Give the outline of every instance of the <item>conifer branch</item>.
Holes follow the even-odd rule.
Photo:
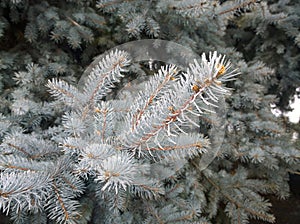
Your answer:
[[[222,0],[218,1],[198,0],[158,0],[154,1],[124,0],[90,0],[36,1],[7,0],[1,1],[0,10],[7,13],[0,17],[0,102],[0,142],[0,210],[11,218],[14,223],[61,223],[70,224],[105,223],[151,223],[196,222],[202,224],[215,222],[226,215],[232,223],[251,223],[254,218],[274,223],[274,218],[269,212],[270,203],[260,195],[275,194],[285,200],[289,195],[289,174],[299,175],[299,140],[292,137],[285,123],[270,112],[270,105],[275,105],[284,113],[289,107],[291,97],[296,93],[299,86],[299,49],[300,43],[299,26],[300,6],[294,1]],[[96,58],[85,71],[78,86],[74,85],[84,68],[95,56],[114,46],[125,43],[127,51],[115,50]],[[233,64],[216,52],[197,58],[201,52],[209,52],[212,48],[229,56]],[[141,46],[146,37],[151,37],[153,46]],[[175,47],[170,41],[175,41],[189,50]],[[237,68],[244,74],[236,79],[237,71],[233,68]],[[151,60],[139,62],[140,56]],[[143,39],[132,44],[127,41]],[[128,70],[129,77],[123,77]],[[152,38],[166,39],[170,42]]]
[[[61,197],[57,186],[54,180],[53,185],[54,191],[61,207],[63,211],[65,218],[64,216],[64,220],[67,222],[68,221],[70,217],[69,218],[69,214]]]
[[[250,208],[251,207],[246,207],[243,203],[236,200],[231,196],[225,192],[223,188],[220,186],[214,181],[206,175],[204,174],[203,176],[213,187],[217,189],[217,191],[221,193],[226,199],[237,207],[237,209],[241,209],[254,216],[266,221],[273,223],[275,222],[275,217],[272,215],[268,214],[264,212],[256,211]],[[197,164],[194,161],[192,162],[194,166],[199,168]],[[242,219],[237,223],[242,223],[243,221],[243,219]],[[240,215],[238,215],[238,216],[240,220]]]
[[[16,145],[12,143],[7,143],[7,145],[11,147],[24,154],[28,157],[31,158],[32,155],[29,153],[24,149],[23,148]]]
[[[119,3],[129,2],[133,0],[108,0],[110,1],[106,0],[101,0],[97,2],[97,7],[101,9],[104,8],[114,5],[121,4]]]
[[[235,12],[237,10],[248,6],[257,2],[257,0],[247,0],[249,1],[245,1],[240,4],[238,4],[234,6],[233,7],[217,13],[219,14],[217,15],[221,15],[226,14],[231,12]]]
[[[153,103],[153,102],[157,97],[160,93],[161,91],[165,90],[168,86],[170,80],[174,80],[178,72],[178,68],[175,67],[175,66],[171,66],[165,70],[159,70],[159,75],[162,76],[163,76],[163,80],[159,83],[158,84],[156,88],[151,91],[153,92],[149,94],[148,99],[145,100],[145,105],[138,109],[138,111],[132,117],[132,132],[135,128],[139,123],[142,118],[143,115],[146,111]]]
[[[104,58],[101,59],[98,64],[94,67],[89,76],[86,84],[84,88],[84,93],[86,97],[86,105],[83,110],[83,117],[86,117],[87,114],[91,109],[94,110],[94,103],[98,100],[102,98],[106,94],[114,87],[114,83],[119,81],[122,76],[121,72],[126,72],[125,67],[129,65],[130,59],[126,52],[117,50],[114,52],[112,52]]]

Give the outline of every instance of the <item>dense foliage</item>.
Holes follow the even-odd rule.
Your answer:
[[[299,132],[299,124],[291,125],[282,117],[275,117],[271,112],[271,104],[283,111],[289,111],[289,103],[300,84],[300,5],[297,1],[281,0],[262,1],[254,0],[226,0],[218,1],[196,0],[151,0],[147,1],[133,0],[67,0],[63,1],[1,0],[0,5],[0,164],[0,209],[15,223],[239,223],[248,223],[253,218],[275,223],[275,218],[269,211],[271,204],[266,197],[271,194],[285,200],[289,195],[289,173],[299,173],[300,163],[299,140],[292,140],[292,132]],[[141,39],[164,40],[175,42],[190,49],[200,57],[195,62],[183,54],[179,56],[191,63],[185,70],[176,65],[159,62],[135,62],[129,52],[118,50],[108,51],[113,47],[132,41]],[[221,145],[213,161],[207,166],[202,166],[206,153],[213,152],[217,145]],[[210,111],[213,104],[224,111],[222,119],[216,118]],[[215,126],[224,131],[224,136],[218,136]],[[168,52],[172,50],[173,44],[159,50]],[[94,57],[102,54],[106,56],[94,61]],[[225,106],[219,101],[226,97]]]

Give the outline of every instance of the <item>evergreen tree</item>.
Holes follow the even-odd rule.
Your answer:
[[[300,85],[299,51],[300,43],[299,22],[300,4],[295,1],[279,0],[267,1],[247,0],[207,1],[203,0],[127,1],[118,0],[52,1],[4,0],[0,2],[0,128],[0,209],[15,223],[247,223],[254,218],[274,223],[276,219],[270,211],[271,204],[266,197],[271,194],[285,200],[289,195],[289,173],[299,174],[300,164],[299,139],[293,141],[291,129],[299,131],[299,125],[289,125],[283,117],[276,117],[271,112],[271,105],[275,105],[283,111],[289,110],[288,103]],[[168,52],[170,61],[155,61],[137,62],[131,51],[120,49],[123,43],[150,38],[156,45],[156,53]],[[189,55],[184,51],[174,51],[175,45],[166,45],[164,49],[158,40],[174,41],[199,56]],[[148,53],[141,46],[139,55]],[[219,116],[215,116],[210,110],[216,110]],[[178,64],[184,61],[184,67]]]

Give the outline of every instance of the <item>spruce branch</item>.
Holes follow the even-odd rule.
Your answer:
[[[67,193],[66,189],[63,189],[54,181],[52,185],[53,190],[53,194],[48,199],[48,201],[45,209],[49,211],[49,218],[54,220],[58,223],[68,223],[73,224],[77,223],[77,221],[81,216],[79,212],[78,213],[78,208],[80,207],[79,203],[75,200],[72,199],[72,195],[70,198],[70,194]]]
[[[78,92],[77,88],[69,84],[65,81],[64,80],[52,79],[52,81],[49,80],[47,86],[49,89],[49,91],[56,99],[61,101],[67,104],[68,105],[73,106],[76,104],[82,105],[83,103],[83,97],[81,93],[79,92]]]
[[[222,185],[221,181],[217,181],[213,180],[212,175],[205,172],[204,171],[203,176],[219,193],[224,196],[225,200],[229,202],[226,206],[226,210],[234,223],[242,223],[248,220],[248,215],[259,218],[259,219],[273,223],[275,222],[275,217],[272,215],[267,213],[266,210],[268,210],[271,204],[263,199],[257,195],[251,199],[251,195],[253,192],[241,195],[238,189],[242,188],[239,184],[235,186],[227,186],[228,189],[237,189],[232,192],[226,190]],[[199,167],[194,161],[193,164],[195,167]],[[235,175],[239,175],[238,173]]]
[[[158,1],[122,0],[99,0],[35,1],[5,0],[0,2],[0,12],[5,12],[0,18],[0,90],[1,94],[0,119],[0,209],[16,223],[108,223],[223,223],[225,214],[234,223],[251,223],[253,218],[273,222],[274,218],[269,212],[270,202],[261,197],[267,194],[274,194],[281,199],[289,197],[289,174],[299,174],[299,139],[292,139],[284,123],[270,112],[270,104],[278,106],[282,111],[288,110],[289,98],[294,95],[299,84],[299,4],[286,0],[259,1],[255,0],[162,0]],[[211,53],[193,62],[194,54],[179,50],[171,44],[155,39],[151,49],[135,45],[130,49],[143,56],[151,56],[149,62],[136,63],[137,56],[134,52],[132,62],[128,53],[117,50],[96,58],[83,75],[88,78],[77,86],[73,84],[92,57],[116,45],[127,42],[131,38],[143,38],[147,37],[172,40],[191,49],[197,54],[215,49],[223,55]],[[236,72],[223,54],[228,55],[243,74],[235,81]],[[186,69],[172,65],[159,66],[167,61],[173,64],[191,63]],[[45,92],[47,88],[53,97],[49,98]],[[166,52],[169,59],[157,60],[164,57]],[[128,70],[131,75],[123,77]],[[231,92],[231,97],[223,97]],[[122,88],[127,81],[131,83]]]
[[[159,140],[164,137],[159,138],[158,136],[163,135],[171,142],[173,142],[171,136],[179,136],[175,133],[176,128],[179,133],[187,134],[183,129],[186,124],[197,125],[188,113],[193,115],[200,116],[206,111],[211,111],[197,103],[198,98],[208,106],[214,106],[220,96],[228,94],[229,90],[221,86],[222,82],[231,81],[237,74],[236,70],[231,70],[229,62],[225,61],[225,57],[214,52],[209,54],[209,61],[203,53],[201,64],[195,61],[184,75],[174,80],[178,71],[176,67],[173,66],[161,69],[158,74],[148,81],[150,85],[145,85],[146,91],[140,92],[136,102],[132,107],[130,111],[136,111],[136,113],[129,113],[127,120],[131,122],[127,126],[129,130],[122,139],[125,148],[131,149],[134,152],[143,153],[143,151],[150,151],[151,145],[151,141],[164,151],[164,148]],[[203,93],[209,96],[206,100],[203,96]],[[140,103],[146,101],[145,105]]]
[[[119,82],[123,75],[121,72],[127,72],[126,66],[128,66],[131,60],[128,54],[124,51],[115,50],[117,51],[109,53],[106,57],[101,59],[98,63],[92,70],[84,87],[83,92],[85,97],[85,101],[86,105],[83,110],[84,118],[90,109],[91,105],[93,110],[94,110],[95,105],[94,105],[97,101],[101,100],[104,96],[114,88],[114,83]]]
[[[23,172],[1,172],[0,177],[1,182],[0,195],[0,209],[1,209],[8,214],[11,210],[20,211],[24,209],[28,211],[34,208],[38,210],[42,208],[43,201],[45,200],[50,190],[49,186],[50,180],[50,176],[43,172],[39,172],[25,171]]]
[[[241,1],[239,4],[239,2],[233,5],[229,8],[225,10],[223,10],[217,13],[219,15],[228,14],[226,13],[234,12],[242,8],[249,7],[259,1],[257,0],[244,0],[246,1]]]
[[[87,97],[87,102],[95,101],[102,98],[110,89],[114,87],[114,83],[119,81],[123,76],[120,72],[125,72],[127,71],[125,67],[129,65],[130,61],[129,55],[124,51],[117,50],[114,52],[110,52],[106,57],[99,61],[99,62],[92,70],[85,85],[84,89],[84,93]]]
[[[134,0],[100,0],[98,1],[97,2],[96,7],[100,9],[101,10],[110,12],[114,11],[119,4],[131,2]]]
[[[115,211],[119,209],[123,210],[124,192],[146,199],[156,200],[166,193],[162,183],[166,179],[172,179],[178,169],[182,168],[189,158],[193,158],[207,152],[210,146],[209,140],[199,133],[190,133],[190,126],[200,127],[198,118],[209,112],[213,112],[210,107],[217,107],[220,97],[229,93],[229,89],[222,86],[223,82],[234,80],[237,72],[231,68],[229,61],[225,60],[225,56],[219,55],[215,52],[208,55],[203,54],[200,62],[196,61],[190,65],[187,71],[182,71],[173,65],[163,67],[150,79],[140,84],[143,90],[132,96],[132,101],[125,103],[120,100],[108,102],[102,100],[111,90],[116,82],[119,82],[130,63],[130,56],[124,51],[115,50],[97,61],[90,73],[82,91],[62,80],[54,79],[48,82],[47,86],[58,101],[66,103],[71,110],[62,116],[62,127],[66,136],[62,143],[63,151],[59,150],[55,147],[47,146],[47,141],[26,138],[21,134],[16,134],[9,138],[5,139],[4,144],[8,145],[7,149],[16,151],[20,155],[25,153],[28,160],[36,160],[41,155],[51,155],[55,150],[65,153],[57,163],[50,163],[51,185],[53,192],[48,195],[48,200],[45,206],[49,218],[61,223],[73,223],[80,219],[79,204],[76,198],[83,194],[85,188],[82,180],[93,180],[97,187],[96,192],[98,196],[109,194],[111,199],[108,206]],[[185,201],[181,213],[176,207],[171,218],[166,214],[162,214],[164,220],[189,220],[199,215],[193,206],[187,207]],[[3,169],[8,171],[29,172],[31,167],[40,167],[35,163],[31,166],[22,166],[22,160],[18,166],[17,160]],[[152,174],[149,168],[160,160],[160,168],[165,167],[170,170],[162,174]],[[37,153],[31,145],[36,144],[42,148],[42,153]],[[19,138],[22,143],[27,139],[21,147],[15,144]],[[75,160],[75,164],[68,163]]]

